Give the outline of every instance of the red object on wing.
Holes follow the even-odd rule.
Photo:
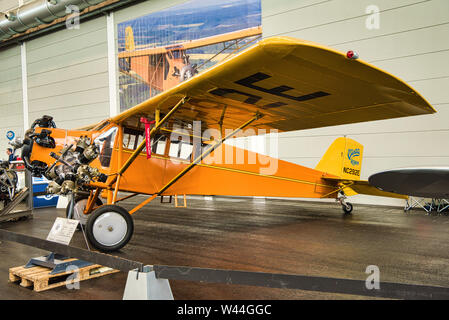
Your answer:
[[[359,58],[359,56],[357,52],[353,51],[348,51],[346,56],[347,56],[348,59],[355,60]]]
[[[155,123],[155,121],[150,121],[147,119],[142,117],[139,121],[145,124],[145,133],[146,147],[147,159],[150,159],[151,157],[151,139],[150,135],[151,131],[151,125]]]

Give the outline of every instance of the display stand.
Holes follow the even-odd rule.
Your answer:
[[[25,268],[31,268],[36,266],[40,266],[52,269],[50,273],[52,275],[65,272],[69,266],[74,266],[80,268],[92,265],[92,263],[86,261],[80,260],[74,260],[68,257],[52,252],[45,256],[30,259],[30,261],[26,264]],[[68,219],[72,218],[74,210],[74,201],[69,201],[69,213],[67,217]],[[82,225],[80,224],[87,247],[89,251],[90,251],[84,229]],[[69,200],[74,200],[73,193],[69,195]],[[63,243],[67,245],[69,243]]]
[[[168,279],[157,279],[152,266],[144,266],[142,273],[137,270],[138,269],[129,271],[124,293],[123,300],[174,300],[174,299]]]
[[[426,211],[427,215],[429,215],[434,211],[439,214],[441,214],[446,210],[449,208],[449,200],[447,199],[439,199],[435,198],[428,200],[430,199],[425,198],[413,197],[409,197],[408,201],[407,199],[406,205],[404,209],[406,212],[413,209],[414,208],[421,208]]]
[[[53,253],[47,254],[49,255],[30,259],[28,263],[25,266],[25,268],[31,268],[36,266],[40,266],[52,269],[50,273],[52,275],[65,272],[69,266],[73,266],[81,268],[92,265],[93,264],[82,260],[73,260],[68,257]]]

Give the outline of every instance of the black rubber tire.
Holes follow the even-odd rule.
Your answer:
[[[353,206],[352,204],[348,202],[347,204],[346,202],[346,207],[344,204],[342,207],[344,214],[349,215],[351,214],[353,210]],[[349,209],[347,208],[348,206],[349,208]]]
[[[92,212],[89,216],[86,226],[86,234],[88,239],[92,246],[100,251],[105,252],[112,252],[117,251],[125,246],[129,242],[132,237],[134,229],[134,225],[133,220],[131,216],[125,208],[115,205],[103,205]],[[115,212],[122,216],[125,220],[127,225],[127,231],[125,236],[120,242],[115,245],[111,246],[107,246],[100,243],[96,240],[93,233],[93,229],[96,219],[103,215],[104,213],[114,211]]]
[[[78,201],[88,199],[89,196],[87,195],[79,195],[75,197],[75,205]],[[68,218],[70,205],[71,205],[72,200],[70,200],[66,208],[66,218]],[[101,199],[99,198],[97,198],[96,202],[96,206],[98,207],[103,205],[103,203]],[[80,226],[78,226],[77,229],[80,229]]]

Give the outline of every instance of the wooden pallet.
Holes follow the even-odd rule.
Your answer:
[[[25,266],[15,267],[9,269],[9,282],[16,282],[20,281],[20,285],[23,287],[33,287],[33,290],[37,292],[48,290],[54,288],[71,284],[85,280],[91,279],[118,272],[120,271],[98,265],[91,265],[83,268],[79,268],[76,276],[73,275],[76,271],[70,271],[53,275],[50,274],[51,269],[39,266],[29,268],[25,268]],[[73,259],[68,260],[69,261],[73,261]]]

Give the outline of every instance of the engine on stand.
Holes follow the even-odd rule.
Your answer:
[[[49,181],[45,194],[53,194],[67,197],[69,201],[66,210],[66,218],[80,221],[78,226],[83,233],[88,248],[90,243],[99,251],[110,252],[118,250],[128,243],[133,233],[133,221],[128,211],[122,207],[112,204],[103,205],[100,192],[105,186],[93,186],[93,183],[106,183],[108,176],[97,169],[96,159],[101,160],[100,147],[102,156],[109,157],[108,152],[112,152],[112,146],[105,147],[105,138],[100,134],[94,141],[88,131],[76,131],[70,132],[56,128],[53,118],[48,115],[34,122],[32,127],[25,134],[23,141],[17,140],[13,143],[15,149],[22,148],[21,156],[28,171],[35,177],[44,177]],[[61,141],[71,141],[65,145],[61,146]]]
[[[9,168],[9,161],[0,161],[0,202],[2,202],[4,207],[13,200],[16,191],[18,180],[17,173]]]
[[[19,139],[10,144],[16,149],[21,148],[21,155],[26,169],[35,177],[44,177],[49,181],[45,191],[46,195],[55,195],[68,196],[69,202],[67,209],[67,218],[77,220],[81,223],[76,225],[82,230],[88,250],[90,249],[81,218],[85,216],[82,207],[77,217],[74,215],[77,196],[87,194],[92,188],[90,184],[94,182],[106,182],[107,176],[99,171],[92,163],[100,154],[99,148],[86,132],[85,135],[70,135],[69,140],[71,144],[57,145],[56,141],[65,141],[61,137],[64,133],[62,129],[57,129],[52,117],[45,116],[33,122],[32,126],[25,134],[23,141]],[[84,266],[87,261],[75,260],[67,261],[68,257],[63,257],[57,253],[51,253],[46,256],[31,259],[27,266],[42,266],[54,268],[53,272],[59,268],[65,268],[66,264],[78,266]]]
[[[76,194],[83,191],[87,191],[90,183],[95,181],[104,182],[107,180],[107,176],[95,168],[89,165],[99,156],[98,146],[87,136],[82,136],[73,144],[65,146],[59,153],[51,152],[48,154],[56,161],[49,166],[47,163],[37,160],[31,161],[30,159],[34,143],[44,148],[54,149],[56,145],[54,138],[51,136],[52,132],[51,128],[57,128],[51,116],[45,116],[34,121],[32,127],[26,133],[23,141],[17,140],[11,144],[15,149],[22,148],[22,158],[26,168],[30,171],[33,176],[38,177],[44,176],[49,182],[46,192],[49,194],[61,195]],[[43,128],[40,132],[36,132],[35,127]]]
[[[50,181],[47,189],[47,193],[61,195],[75,194],[84,190],[89,183],[94,181],[105,182],[107,178],[106,174],[102,174],[97,168],[90,166],[90,163],[97,158],[99,154],[98,147],[90,141],[90,137],[82,136],[76,143],[76,145],[69,145],[62,149],[59,155],[53,152],[49,155],[56,160],[43,174]]]

